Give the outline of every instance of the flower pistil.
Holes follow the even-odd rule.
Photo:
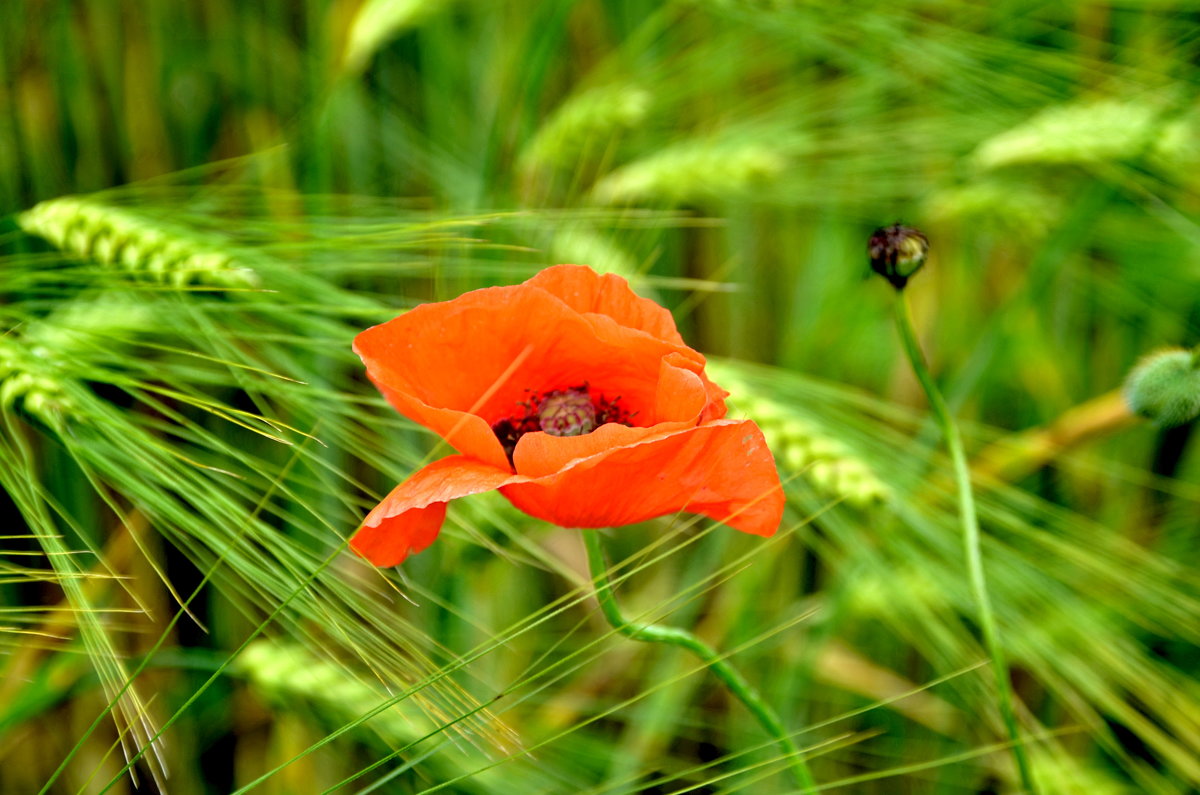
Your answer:
[[[541,431],[556,437],[578,436],[590,433],[601,425],[613,422],[629,426],[635,413],[627,410],[621,405],[621,398],[594,397],[590,394],[589,385],[586,383],[578,386],[530,394],[530,399],[517,403],[522,409],[522,413],[499,420],[490,427],[499,440],[511,465],[517,442],[526,433]]]

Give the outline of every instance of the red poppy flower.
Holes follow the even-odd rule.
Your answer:
[[[623,279],[581,266],[561,265],[546,269],[521,285],[476,290],[446,302],[427,304],[359,334],[353,344],[373,382],[400,413],[441,435],[458,453],[430,464],[396,487],[367,517],[351,541],[352,548],[376,565],[389,567],[426,548],[438,535],[449,500],[495,489],[528,514],[565,527],[599,527],[628,524],[682,511],[705,515],[743,531],[765,537],[774,533],[781,519],[784,499],[772,456],[758,427],[752,422],[724,419],[726,392],[706,379],[704,357],[684,344],[667,309],[635,295]]]

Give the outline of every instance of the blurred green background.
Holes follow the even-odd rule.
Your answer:
[[[737,414],[758,419],[773,444],[790,500],[784,528],[768,542],[682,516],[621,530],[606,537],[626,612],[690,628],[732,657],[796,732],[824,792],[997,793],[1018,791],[967,584],[948,464],[891,326],[892,289],[868,275],[864,244],[873,227],[901,220],[922,227],[934,244],[929,264],[908,289],[927,354],[975,457],[989,580],[1038,782],[1046,793],[1189,793],[1200,787],[1200,491],[1191,424],[1165,430],[1132,419],[1114,391],[1140,356],[1163,346],[1196,345],[1200,320],[1200,6],[1185,1],[820,3],[801,0],[205,0],[5,0],[0,13],[0,474],[9,521],[0,533],[0,792],[774,793],[790,791],[785,762],[754,722],[691,657],[617,637],[596,613],[578,532],[544,526],[488,494],[455,503],[440,541],[397,571],[376,572],[342,545],[376,500],[428,458],[438,440],[385,407],[349,350],[354,333],[410,307],[573,261],[618,274],[672,309],[687,341],[706,353]]]

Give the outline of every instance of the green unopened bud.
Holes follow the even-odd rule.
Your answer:
[[[1200,369],[1196,354],[1185,349],[1167,349],[1151,354],[1140,361],[1127,378],[1124,390],[1126,400],[1132,412],[1149,419],[1164,427],[1171,427],[1185,423],[1200,415]]]
[[[877,229],[872,235],[868,244],[868,251],[872,270],[885,278],[898,290],[904,288],[908,279],[920,269],[924,263],[929,249],[929,242],[925,235],[917,229],[897,223],[890,226]]]

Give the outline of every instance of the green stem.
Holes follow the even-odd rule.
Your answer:
[[[620,634],[637,641],[662,643],[687,649],[700,658],[708,667],[750,711],[764,728],[775,740],[790,763],[794,779],[801,792],[816,792],[816,783],[800,750],[783,726],[778,716],[751,684],[719,653],[690,632],[678,628],[626,620],[614,598],[598,531],[583,531],[590,571],[595,585],[597,598],[606,620]]]
[[[951,460],[957,485],[964,544],[972,593],[978,609],[978,619],[985,646],[990,657],[998,691],[1002,716],[1012,743],[1012,749],[1022,786],[1029,793],[1038,793],[1020,735],[1014,709],[1014,698],[1004,653],[1000,643],[987,589],[981,552],[980,531],[967,461],[960,433],[933,379],[915,334],[906,296],[902,290],[898,290],[895,311],[896,324],[911,365],[926,394],[936,419],[943,433]]]

